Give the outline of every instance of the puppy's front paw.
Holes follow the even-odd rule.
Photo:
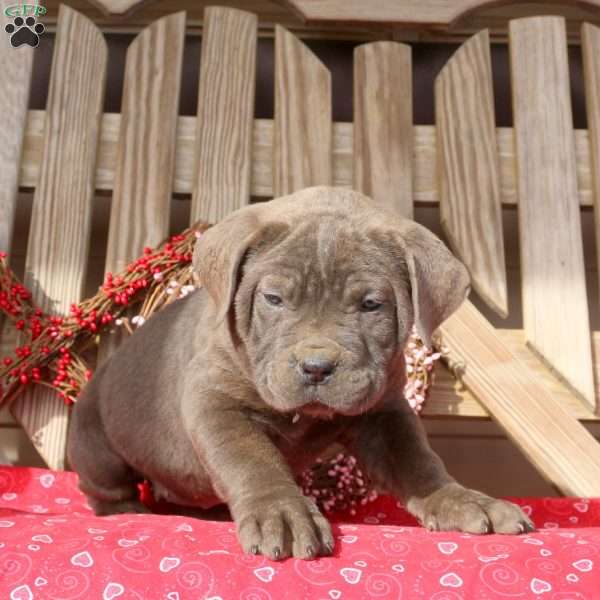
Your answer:
[[[492,498],[482,493],[452,483],[438,490],[425,499],[421,521],[426,528],[433,531],[442,531],[457,530],[469,533],[480,534],[488,533],[517,534],[535,530],[534,525],[518,506],[509,502]]]
[[[238,537],[245,553],[262,554],[273,560],[278,560],[291,556],[303,559],[313,559],[320,555],[331,555],[334,545],[334,540],[329,523],[321,514],[315,504],[310,499],[300,496],[274,497],[263,498],[244,508],[237,520]]]

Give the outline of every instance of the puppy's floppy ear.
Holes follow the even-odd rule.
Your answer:
[[[244,257],[248,251],[282,234],[283,224],[266,221],[260,218],[264,213],[262,207],[255,205],[238,210],[206,231],[196,242],[192,262],[194,271],[201,285],[205,287],[217,308],[217,324],[224,320],[232,306],[239,281],[240,270]]]
[[[412,221],[403,221],[401,228],[401,237],[405,247],[406,259],[410,280],[412,301],[417,332],[425,344],[431,348],[432,334],[462,303],[470,292],[470,280],[467,269],[461,262],[457,260],[441,240],[426,228]]]

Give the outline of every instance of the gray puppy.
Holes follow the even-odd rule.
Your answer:
[[[136,482],[148,478],[157,498],[198,510],[227,503],[244,550],[277,559],[289,556],[308,558],[332,553],[334,541],[329,524],[295,482],[295,476],[333,442],[341,442],[354,455],[377,486],[396,495],[429,530],[517,533],[534,528],[517,506],[462,487],[448,475],[439,457],[429,447],[422,426],[402,395],[405,379],[404,346],[414,323],[426,344],[434,331],[464,300],[469,290],[467,270],[432,233],[417,224],[377,209],[366,196],[342,189],[319,187],[236,211],[199,238],[192,263],[203,287],[156,314],[100,367],[75,406],[69,436],[68,457],[92,506],[98,515],[145,510],[137,498]]]

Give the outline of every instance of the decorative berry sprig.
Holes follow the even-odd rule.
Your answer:
[[[0,365],[0,393],[0,407],[10,402],[29,384],[40,384],[54,388],[67,405],[73,402],[92,373],[81,356],[90,346],[98,343],[100,333],[115,325],[125,310],[135,305],[142,305],[135,323],[142,322],[158,309],[178,298],[183,290],[186,294],[194,283],[190,265],[195,241],[210,225],[200,223],[171,238],[157,249],[145,248],[142,256],[133,262],[120,274],[107,273],[103,284],[96,295],[70,307],[69,316],[47,315],[32,303],[31,295],[8,266],[5,254],[0,254],[0,310],[9,317],[20,334],[20,345],[14,350],[14,355],[5,357]]]
[[[331,513],[345,510],[349,511],[350,515],[355,515],[358,508],[378,498],[378,492],[371,488],[370,482],[357,465],[357,461],[353,456],[342,453],[338,453],[329,459],[318,458],[313,466],[307,469],[301,474],[299,482],[304,495],[314,500],[321,510],[327,513]]]

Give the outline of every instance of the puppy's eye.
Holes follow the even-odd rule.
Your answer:
[[[282,299],[279,295],[265,293],[263,295],[266,301],[270,304],[274,306],[278,306],[282,305]]]
[[[372,312],[378,310],[382,305],[382,303],[374,299],[370,298],[363,299],[361,306],[361,312]]]

